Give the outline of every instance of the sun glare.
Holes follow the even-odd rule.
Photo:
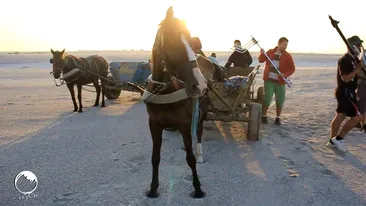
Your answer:
[[[335,4],[330,8],[327,1],[309,0],[305,2],[291,1],[286,1],[286,8],[273,1],[263,0],[262,4],[267,6],[256,9],[259,5],[255,2],[231,0],[219,1],[173,0],[146,1],[148,0],[130,1],[104,0],[103,4],[93,3],[98,0],[89,0],[88,9],[80,9],[85,7],[84,1],[66,0],[56,7],[52,4],[44,4],[44,0],[6,0],[5,8],[17,8],[17,15],[10,9],[5,10],[0,13],[0,41],[0,51],[47,51],[51,48],[78,50],[106,50],[141,49],[150,50],[159,24],[164,18],[169,7],[173,6],[174,16],[185,21],[191,35],[199,37],[202,42],[203,50],[218,51],[229,51],[235,39],[239,39],[243,43],[249,41],[252,35],[261,42],[262,46],[266,49],[274,47],[278,39],[283,36],[287,37],[290,41],[288,50],[299,52],[343,52],[345,48],[344,43],[330,23],[328,17],[328,13],[341,22],[340,26],[345,36],[359,35],[362,39],[366,39],[366,27],[359,27],[354,20],[358,14],[353,15],[344,11],[343,6]],[[287,11],[277,13],[275,18],[287,20],[281,24],[272,24],[273,11],[283,10]],[[365,0],[355,0],[354,4],[361,8],[366,6]],[[73,5],[73,9],[77,9],[77,14],[67,15],[70,9],[69,5]],[[251,51],[259,50],[256,46]],[[301,6],[301,10],[293,9]],[[307,15],[310,10],[312,15]]]
[[[203,49],[207,49],[211,47],[215,47],[215,45],[210,45],[212,44],[207,42],[212,41],[213,34],[212,30],[216,30],[214,34],[216,35],[220,35],[226,30],[220,30],[214,29],[217,27],[216,22],[212,21],[206,21],[204,18],[212,16],[212,10],[203,9],[199,9],[201,4],[205,5],[201,2],[197,1],[195,8],[190,4],[184,3],[186,4],[173,5],[174,12],[174,16],[179,19],[184,21],[192,37],[199,37],[203,45]],[[228,50],[231,45],[231,38],[227,38],[219,40],[224,43],[225,47],[224,47],[218,49]],[[221,22],[227,19],[224,17],[220,17]]]
[[[194,16],[190,15],[190,9],[184,5],[180,6],[173,6],[174,14],[175,17],[183,21],[187,27],[190,32],[192,36],[194,36],[198,35],[197,32],[198,29],[199,31],[199,25],[201,24],[195,22],[194,20]]]

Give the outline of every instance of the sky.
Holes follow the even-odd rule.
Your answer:
[[[3,0],[0,15],[0,51],[49,51],[50,49],[71,51],[84,50],[141,50],[151,50],[159,22],[164,19],[167,9],[172,5],[176,17],[185,20],[192,36],[198,36],[201,40],[204,51],[229,51],[235,39],[240,39],[243,45],[249,41],[252,34],[265,50],[275,47],[279,38],[283,36],[289,38],[288,51],[299,53],[343,53],[347,48],[335,29],[331,26],[328,14],[340,22],[339,27],[347,38],[355,34],[366,41],[366,25],[357,19],[363,19],[366,7],[366,0],[343,1],[339,0],[302,0],[262,0],[254,1],[230,0],[89,0]],[[256,45],[251,47],[250,51],[260,51]],[[361,8],[359,13],[354,12],[356,8]],[[351,6],[346,2],[352,2]]]

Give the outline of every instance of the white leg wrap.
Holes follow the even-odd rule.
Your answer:
[[[197,145],[197,155],[196,162],[201,163],[203,163],[203,158],[202,153],[203,155],[202,149],[202,145],[203,144],[199,143]]]

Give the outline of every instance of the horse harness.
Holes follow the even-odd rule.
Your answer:
[[[80,59],[82,64],[81,66],[74,58],[70,56],[66,56],[64,64],[64,68],[67,65],[70,60],[70,58],[73,63],[77,67],[72,70],[63,75],[64,76],[68,74],[72,75],[74,73],[71,71],[75,71],[75,69],[77,69],[83,71],[84,76],[87,77],[88,77],[88,73],[92,73],[95,74],[95,73],[91,71],[92,65],[93,63],[97,69],[98,72],[99,70],[99,68],[97,64],[94,60],[93,57],[97,57],[99,55],[93,55],[85,58],[81,57]],[[66,81],[66,83],[70,83],[75,81],[81,77],[79,75],[77,76],[71,80]],[[65,77],[64,78],[65,80]]]
[[[141,98],[143,99],[145,104],[148,103],[164,104],[177,102],[185,99],[189,98],[185,90],[185,88],[180,89],[174,92],[167,94],[161,95],[161,93],[168,89],[171,84],[175,81],[177,81],[184,84],[184,82],[178,78],[177,79],[176,75],[171,72],[166,68],[170,66],[170,65],[165,63],[163,60],[164,67],[163,72],[169,75],[168,77],[170,81],[166,82],[162,82],[154,80],[152,78],[149,78],[149,83],[155,84],[157,85],[155,89],[151,92],[147,91],[147,89],[146,88]],[[184,69],[198,67],[197,61],[195,59],[194,61],[190,61],[185,63],[181,66],[180,65],[180,69]]]

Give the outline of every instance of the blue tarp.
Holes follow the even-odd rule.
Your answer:
[[[112,74],[116,79],[116,81],[123,81],[121,82],[127,81],[135,83],[143,84],[144,82],[148,77],[151,73],[151,71],[150,66],[148,62],[112,62],[108,65],[110,65],[110,70]]]

